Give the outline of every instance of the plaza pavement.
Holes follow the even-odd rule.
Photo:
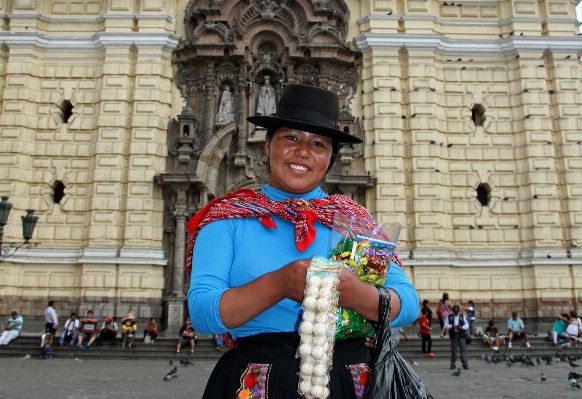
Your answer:
[[[167,382],[162,379],[173,367],[165,360],[96,360],[54,359],[50,360],[2,358],[0,362],[0,399],[26,398],[67,399],[98,398],[200,398],[215,361],[196,360],[193,366],[181,368],[178,357],[174,362],[178,367],[176,379]],[[459,379],[451,375],[448,358],[436,358],[430,359],[418,357],[414,368],[435,398],[501,398],[505,399],[552,398],[582,398],[582,390],[570,388],[566,377],[572,369],[567,363],[557,363],[553,366],[539,365],[532,367],[517,364],[510,368],[503,364],[488,364],[481,360],[470,360],[470,370],[462,370]],[[542,371],[548,379],[546,383],[539,382]]]

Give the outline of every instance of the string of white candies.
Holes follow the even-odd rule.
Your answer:
[[[304,313],[299,327],[300,343],[297,355],[301,357],[299,379],[299,393],[309,399],[325,399],[329,397],[329,371],[331,367],[335,332],[335,313],[337,306],[338,296],[337,287],[339,279],[339,267],[328,268],[330,264],[334,266],[331,261],[322,258],[313,260],[307,274],[307,281],[303,305]]]

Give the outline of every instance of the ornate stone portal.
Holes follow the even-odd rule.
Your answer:
[[[166,239],[165,247],[173,257],[173,264],[168,267],[165,301],[166,320],[171,331],[179,327],[183,315],[176,314],[177,304],[183,303],[188,281],[183,277],[185,232],[185,214],[192,216],[211,199],[243,187],[258,189],[268,182],[267,158],[264,154],[265,130],[248,123],[246,119],[249,115],[274,113],[280,94],[287,83],[299,83],[317,86],[338,92],[342,111],[340,121],[341,129],[362,138],[362,129],[351,113],[349,105],[358,82],[356,65],[359,55],[346,40],[349,16],[348,6],[341,0],[304,2],[285,0],[217,1],[191,0],[185,12],[186,38],[176,52],[176,81],[187,104],[178,118],[171,123],[168,133],[169,154],[165,173],[156,176],[157,183],[164,186]],[[345,194],[363,203],[365,189],[374,185],[375,181],[364,169],[363,145],[342,145],[336,163],[322,184],[327,192]],[[234,115],[224,109],[231,100]]]

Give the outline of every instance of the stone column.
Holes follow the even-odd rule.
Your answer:
[[[237,146],[237,150],[234,156],[235,158],[235,165],[238,167],[244,167],[246,162],[247,137],[246,107],[247,109],[246,98],[247,94],[246,91],[246,83],[244,75],[240,75],[237,84],[238,94],[238,119]]]
[[[184,305],[186,297],[183,291],[185,258],[186,253],[186,222],[189,216],[186,210],[186,191],[189,187],[189,184],[176,184],[172,186],[176,192],[176,198],[174,214],[175,224],[175,232],[174,255],[170,290],[164,301],[165,306],[166,324],[165,336],[169,337],[177,335],[185,317],[184,310]]]

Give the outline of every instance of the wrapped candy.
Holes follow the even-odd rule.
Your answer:
[[[329,397],[329,371],[332,365],[335,330],[335,316],[337,311],[339,274],[343,266],[342,262],[336,262],[320,257],[314,257],[307,271],[305,295],[302,306],[304,310],[301,323],[299,324],[300,344],[297,351],[297,356],[301,358],[300,365],[298,393],[309,399],[325,399]]]
[[[377,224],[364,220],[336,213],[330,241],[330,259],[343,262],[344,266],[356,274],[361,281],[378,286],[383,286],[386,280],[400,231],[401,227],[400,223]],[[373,326],[367,320],[350,309],[338,307],[336,318],[336,339],[344,339],[356,337],[372,337],[375,333]]]

